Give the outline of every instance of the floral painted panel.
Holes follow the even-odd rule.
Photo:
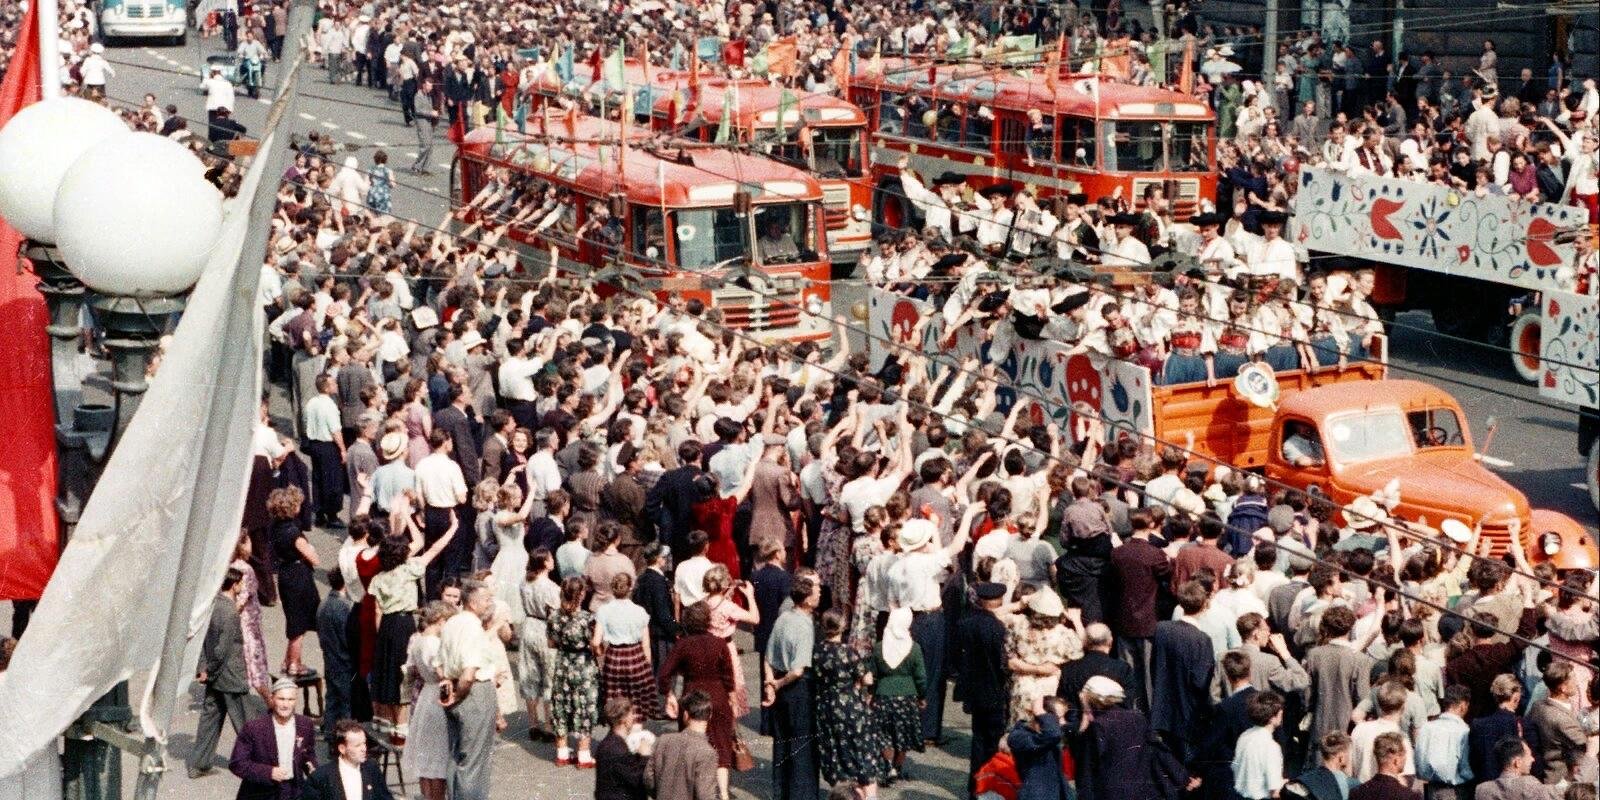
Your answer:
[[[1600,330],[1600,297],[1548,290],[1543,295],[1540,356],[1542,360],[1539,390],[1542,397],[1594,408],[1600,405]]]

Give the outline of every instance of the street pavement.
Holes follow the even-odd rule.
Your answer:
[[[1540,400],[1535,389],[1512,378],[1505,354],[1433,336],[1426,314],[1402,314],[1391,334],[1392,376],[1418,378],[1444,387],[1462,402],[1475,440],[1482,445],[1490,416],[1499,422],[1485,463],[1529,497],[1531,504],[1570,514],[1594,531],[1595,513],[1582,486],[1583,463],[1576,450],[1576,411]],[[302,136],[315,129],[351,146],[365,167],[376,147],[388,150],[392,167],[408,166],[416,151],[414,135],[380,91],[347,85],[329,86],[325,72],[312,70],[304,77],[297,113],[286,125]],[[174,102],[196,132],[203,131],[203,98],[197,89],[205,53],[220,49],[220,40],[191,36],[187,47],[149,46],[136,42],[113,43],[106,54],[117,71],[108,88],[112,101],[136,105],[148,91],[163,105]],[[579,798],[592,796],[593,772],[553,766],[553,745],[528,742],[524,717],[519,711],[498,743],[494,759],[493,797]],[[914,780],[883,790],[882,797],[915,800],[959,797],[965,784],[968,720],[955,703],[946,718],[947,741],[942,747],[910,757]],[[199,800],[223,800],[235,795],[238,782],[224,771],[191,782],[182,763],[189,754],[198,707],[197,702],[182,712],[170,744],[171,763],[159,797]],[[431,224],[448,212],[447,177],[452,148],[441,139],[434,148],[433,177],[420,177],[398,170],[393,200],[395,213]],[[757,769],[732,777],[736,797],[770,797],[770,740],[754,732],[759,719],[754,712],[741,721],[741,735],[756,755]],[[254,132],[263,125],[268,105],[240,94],[235,117]],[[274,665],[281,659],[284,623],[280,609],[265,609],[264,622]],[[311,536],[324,564],[334,564],[339,537],[320,529]],[[846,309],[865,296],[859,283],[850,283],[834,290],[836,309]],[[320,667],[321,658],[314,637],[307,637],[306,663]],[[753,681],[758,674],[754,654],[744,654],[744,674]],[[226,757],[234,736],[225,730],[219,752]],[[270,65],[265,82],[276,85],[280,66]],[[132,786],[135,763],[124,759],[126,782]],[[281,417],[290,411],[279,396],[274,411]],[[143,676],[136,676],[132,686],[137,697]],[[743,648],[751,646],[748,634],[740,634]],[[9,610],[0,611],[0,623],[8,622]],[[751,696],[759,696],[757,684],[751,682]],[[417,792],[413,778],[407,792]]]

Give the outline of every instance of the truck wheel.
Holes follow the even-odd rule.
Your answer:
[[[187,38],[187,31],[174,37],[174,45],[178,47],[182,47],[186,46]]]
[[[1529,311],[1519,315],[1510,328],[1508,347],[1512,351],[1509,355],[1513,369],[1522,380],[1529,383],[1535,383],[1539,380],[1541,373],[1540,345],[1541,341],[1541,321],[1539,312]]]
[[[1587,460],[1587,480],[1588,490],[1592,501],[1597,511],[1600,511],[1600,438],[1591,443]]]

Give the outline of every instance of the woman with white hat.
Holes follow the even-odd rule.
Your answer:
[[[1023,600],[1023,613],[1010,619],[1005,653],[1012,676],[1010,711],[1013,719],[1025,716],[1039,698],[1054,693],[1058,684],[1062,665],[1083,656],[1081,623],[1076,609],[1069,612],[1057,594],[1049,588],[1040,588]]]

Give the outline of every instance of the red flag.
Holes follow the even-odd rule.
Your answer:
[[[592,70],[591,83],[600,81],[602,76],[602,66],[604,61],[604,57],[598,44],[590,56],[590,65]]]
[[[22,242],[22,235],[0,220],[0,355],[0,417],[7,421],[5,445],[0,451],[0,557],[0,600],[39,598],[55,566],[60,548],[55,505],[56,463],[50,344],[45,331],[49,314],[36,287],[37,279],[31,271],[19,271],[13,264]],[[34,2],[30,3],[20,25],[14,55],[0,85],[0,128],[22,108],[40,99],[41,76]]]
[[[1180,91],[1186,94],[1194,94],[1194,71],[1193,67],[1195,44],[1194,39],[1189,39],[1186,44],[1180,69],[1179,82]]]
[[[452,116],[451,124],[447,134],[448,141],[455,145],[459,145],[464,141],[466,133],[466,119],[467,110],[465,106],[457,106],[456,111]]]
[[[835,87],[840,91],[844,91],[849,85],[851,77],[850,72],[850,57],[853,43],[848,37],[841,44],[830,66]]]
[[[729,41],[722,47],[722,60],[724,64],[733,67],[744,67],[746,43],[743,39]]]
[[[567,132],[569,142],[576,142],[577,136],[578,111],[575,105],[567,109],[564,120]]]

